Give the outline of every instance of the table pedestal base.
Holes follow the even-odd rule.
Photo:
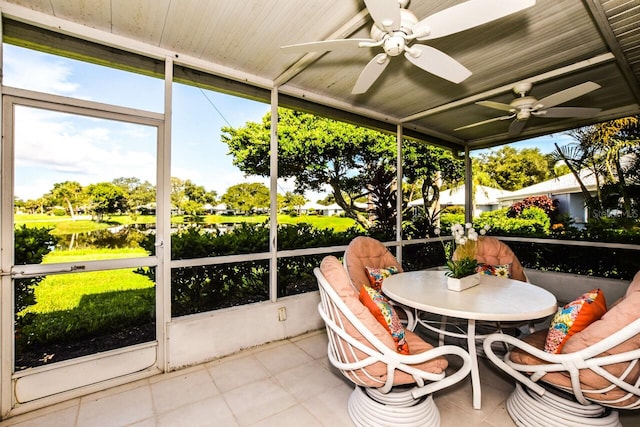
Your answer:
[[[440,414],[431,395],[418,399],[413,398],[410,388],[399,391],[393,390],[386,394],[380,393],[376,388],[367,388],[356,386],[349,399],[348,408],[350,416],[354,424],[359,427],[368,427],[384,425],[404,426],[409,427],[440,426]]]

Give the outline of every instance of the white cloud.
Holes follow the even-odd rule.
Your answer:
[[[36,55],[25,55],[22,50],[8,46],[4,49],[11,49],[10,54],[3,55],[4,67],[3,83],[8,86],[61,95],[70,95],[77,91],[79,85],[68,81],[72,74],[71,68],[64,64],[63,60],[52,61]]]
[[[37,198],[51,189],[54,183],[70,180],[79,182],[83,185],[111,180],[121,177],[135,177],[155,184],[156,158],[155,154],[156,142],[155,134],[150,128],[124,123],[54,113],[21,107],[16,110],[15,156],[16,160],[16,195],[24,199]]]

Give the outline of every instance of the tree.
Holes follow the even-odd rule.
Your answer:
[[[172,176],[171,181],[171,203],[182,212],[195,216],[200,215],[204,213],[204,205],[208,203],[212,204],[216,204],[217,194],[215,191],[206,191],[205,187],[197,185],[190,180],[183,180]]]
[[[269,189],[264,185],[260,183],[243,183],[229,187],[226,193],[221,197],[222,202],[226,204],[228,208],[232,209],[238,212],[246,213],[256,209],[263,208],[268,209],[270,202]]]
[[[407,189],[404,191],[407,203],[422,196],[424,201],[423,208],[419,215],[412,217],[411,231],[412,237],[424,237],[430,234],[436,226],[440,211],[438,203],[440,190],[444,182],[450,186],[455,185],[464,179],[464,161],[455,158],[451,152],[419,141],[408,140],[403,142],[403,168]],[[407,216],[410,212],[405,212],[403,216]]]
[[[103,183],[91,184],[85,190],[90,197],[92,210],[95,215],[98,222],[102,221],[104,214],[110,214],[122,212],[127,209],[127,202],[126,195],[123,189],[112,183],[108,182],[101,182]]]
[[[603,199],[602,190],[606,184],[617,189],[618,194],[627,218],[632,218],[632,202],[629,192],[630,187],[626,180],[631,179],[631,183],[637,185],[638,153],[640,142],[639,116],[632,116],[609,121],[578,129],[568,132],[577,142],[560,147],[556,143],[556,149],[553,154],[557,160],[561,160],[565,163],[578,182],[589,207],[595,210],[603,209]],[[580,174],[583,169],[589,169],[596,179],[597,187],[596,197],[592,196],[584,184]],[[630,153],[628,165],[623,166],[622,158]]]
[[[293,211],[300,208],[301,206],[305,204],[306,200],[303,195],[293,193],[293,192],[288,191],[280,198],[279,196],[279,201],[278,208],[283,209],[289,211]]]
[[[325,118],[286,109],[279,109],[278,138],[279,178],[295,178],[296,185],[295,192],[301,194],[308,190],[319,191],[331,190],[331,198],[345,211],[345,215],[353,219],[366,228],[370,228],[375,221],[382,221],[387,225],[395,223],[396,211],[395,192],[399,185],[395,182],[396,172],[396,137],[390,135]],[[269,177],[270,171],[270,140],[271,118],[269,112],[263,118],[261,123],[248,122],[241,128],[223,127],[222,140],[229,148],[234,164],[247,174]],[[428,156],[421,154],[432,152],[424,142],[404,142],[419,155],[415,160],[421,164]],[[365,200],[374,206],[374,211],[356,205],[356,200]]]
[[[74,206],[76,207],[85,201],[85,194],[82,185],[75,181],[65,181],[61,183],[55,183],[52,190],[50,191],[49,196],[50,200],[56,205],[64,205],[72,220],[75,220],[75,215]]]
[[[498,150],[480,155],[480,170],[485,173],[501,188],[510,191],[514,191],[546,180],[552,177],[553,166],[555,163],[552,156],[548,155],[543,155],[538,148],[526,148],[519,150],[509,146],[505,146]]]
[[[121,177],[113,180],[112,183],[124,190],[127,196],[128,210],[131,214],[137,211],[142,207],[154,203],[156,199],[156,189],[154,185],[147,181],[142,182],[139,178],[133,177]]]

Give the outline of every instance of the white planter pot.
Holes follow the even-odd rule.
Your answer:
[[[480,281],[480,277],[478,273],[460,278],[447,277],[447,285],[449,290],[457,291],[461,291],[472,287],[478,285]]]

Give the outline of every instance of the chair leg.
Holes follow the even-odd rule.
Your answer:
[[[367,388],[356,386],[349,399],[348,408],[350,416],[354,424],[359,427],[372,427],[395,426],[417,427],[432,426],[436,427],[440,425],[440,415],[431,395],[418,399],[414,399],[409,388],[399,391],[393,390],[385,395],[374,388]]]
[[[514,391],[507,400],[507,411],[515,423],[521,427],[568,427],[572,426],[581,427],[593,426],[604,427],[621,427],[618,415],[618,411],[595,404],[587,405],[581,405],[572,399],[563,397],[550,391],[545,392],[542,397],[517,383]]]

